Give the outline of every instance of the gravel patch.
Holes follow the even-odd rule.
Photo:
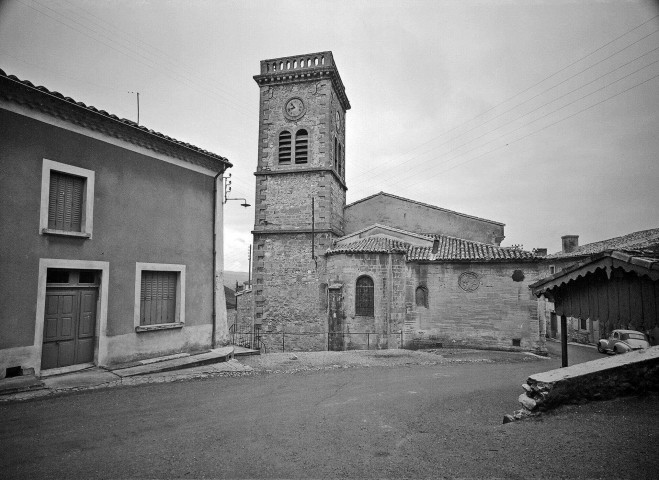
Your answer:
[[[397,366],[479,363],[515,363],[542,362],[545,358],[528,355],[523,353],[475,350],[467,349],[438,349],[416,350],[390,349],[388,350],[373,350],[302,352],[274,353],[252,356],[240,357],[240,362],[253,368],[255,374],[290,373],[347,368],[390,367]]]

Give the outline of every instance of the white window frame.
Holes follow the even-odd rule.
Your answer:
[[[44,158],[42,168],[41,197],[40,216],[39,233],[42,234],[68,236],[91,239],[93,230],[93,211],[95,180],[95,172],[91,170],[86,169],[50,160]],[[85,185],[83,195],[84,198],[80,232],[61,230],[48,229],[48,217],[50,193],[50,180],[52,171],[60,172],[66,174],[74,175],[85,179]]]
[[[137,262],[135,274],[135,293],[134,316],[134,326],[137,333],[158,330],[163,330],[183,327],[185,323],[185,295],[186,273],[186,265],[172,264],[148,263]],[[141,297],[141,284],[143,271],[158,271],[177,272],[176,305],[175,322],[171,323],[148,325],[140,325]]]

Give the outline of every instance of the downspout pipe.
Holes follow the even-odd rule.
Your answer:
[[[217,241],[218,241],[217,234],[218,222],[217,215],[219,207],[218,206],[218,201],[222,201],[218,197],[218,192],[217,183],[219,179],[227,169],[223,169],[213,178],[213,217],[212,226],[213,230],[212,241],[213,245],[212,249],[213,255],[213,279],[212,283],[213,287],[212,304],[212,329],[211,348],[214,349],[218,346],[216,345],[217,323],[217,291],[220,286],[218,284],[222,276],[222,273],[219,268],[218,262]]]

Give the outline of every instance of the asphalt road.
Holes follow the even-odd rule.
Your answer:
[[[0,406],[0,477],[7,478],[372,478],[432,477],[567,478],[656,478],[659,467],[659,397],[651,396],[568,406],[534,420],[501,425],[503,415],[519,408],[516,400],[527,375],[560,366],[560,357],[544,360],[512,354],[507,360],[412,366],[334,369],[314,372],[228,377],[92,391]],[[593,348],[569,347],[573,362],[582,355],[602,358]]]

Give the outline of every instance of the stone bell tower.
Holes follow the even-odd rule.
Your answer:
[[[343,235],[344,225],[343,213],[346,199],[345,168],[345,113],[351,108],[331,52],[323,52],[264,60],[260,62],[260,74],[253,77],[260,89],[259,135],[258,162],[256,171],[255,220],[253,235],[253,270],[254,324],[262,326],[262,331],[323,332],[326,327],[326,285],[323,281],[324,253],[334,239]],[[311,343],[300,347],[313,348]]]

